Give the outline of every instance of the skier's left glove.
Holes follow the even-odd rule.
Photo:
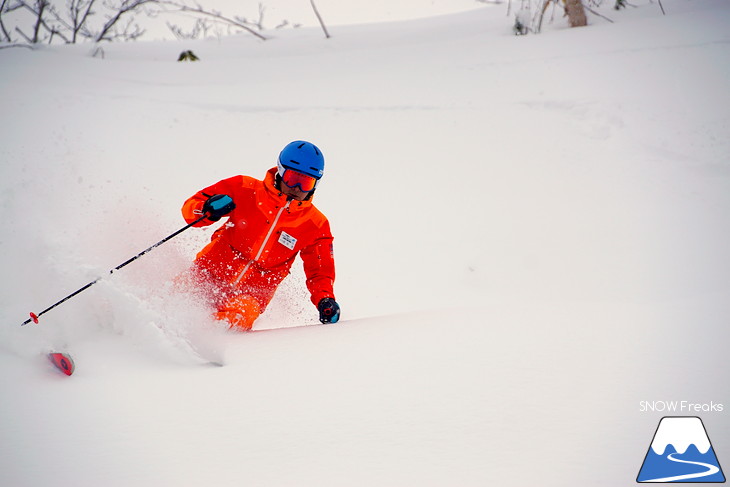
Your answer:
[[[320,315],[320,319],[321,323],[325,324],[332,323],[332,324],[337,323],[340,317],[340,308],[337,302],[332,298],[323,298],[319,303],[317,307]]]

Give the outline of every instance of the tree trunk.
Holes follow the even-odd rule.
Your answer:
[[[46,8],[49,4],[47,0],[38,0],[36,4],[37,12],[37,20],[34,29],[34,34],[32,40],[33,44],[39,43],[40,28],[43,23],[43,16]]]
[[[587,21],[585,11],[581,0],[565,0],[565,6],[566,12],[568,16],[571,27],[578,27],[587,25]]]

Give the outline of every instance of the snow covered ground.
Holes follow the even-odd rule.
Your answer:
[[[153,486],[320,486],[633,485],[659,419],[665,415],[701,415],[721,465],[730,465],[729,321],[730,313],[730,3],[723,0],[662,0],[668,15],[648,1],[618,12],[603,6],[613,25],[594,16],[589,28],[567,29],[559,18],[542,35],[513,36],[504,5],[410,21],[332,27],[329,41],[317,27],[278,31],[265,43],[248,36],[202,41],[103,45],[104,59],[90,57],[90,45],[0,50],[0,207],[4,216],[0,239],[0,391],[0,485]],[[41,318],[41,325],[19,326],[31,310],[37,312],[182,226],[179,206],[199,188],[233,174],[264,175],[285,143],[302,138],[319,144],[328,164],[315,201],[332,222],[338,268],[337,297],[344,311],[342,324],[241,334],[222,332],[192,298],[173,293],[170,283],[205,243],[211,230],[189,230]],[[256,328],[280,328],[317,322],[298,268]],[[78,369],[70,379],[54,371],[40,353],[51,346],[72,352]],[[642,400],[724,405],[723,411],[642,411]],[[224,367],[202,366],[186,349],[187,340],[226,363]],[[174,62],[188,48],[202,59],[197,63]]]

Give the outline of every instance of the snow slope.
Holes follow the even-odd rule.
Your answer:
[[[282,31],[264,43],[245,37],[193,42],[160,42],[104,45],[104,59],[89,57],[90,46],[0,50],[0,105],[5,116],[0,142],[0,206],[5,217],[0,234],[0,318],[0,486],[37,486],[51,482],[82,486],[231,485],[625,485],[633,483],[662,412],[640,412],[639,401],[685,399],[693,403],[725,403],[725,411],[701,413],[721,465],[730,453],[728,326],[730,311],[730,94],[730,4],[722,0],[663,0],[666,16],[651,2],[619,12],[603,8],[614,24],[594,18],[590,28],[566,29],[559,20],[541,36],[514,37],[503,6],[406,22],[335,27],[326,41],[316,27]],[[263,175],[287,141],[310,139],[324,150],[328,167],[315,201],[332,222],[338,268],[337,293],[343,324],[230,335],[219,329],[192,297],[173,293],[170,283],[206,241],[211,230],[190,230],[43,317],[40,325],[19,326],[22,321],[182,226],[179,205],[199,188],[233,174]],[[306,325],[317,321],[297,268],[256,328]],[[73,353],[78,370],[70,379],[54,372],[39,353],[47,347],[61,347]],[[186,339],[227,364],[223,367],[202,366],[186,349]],[[183,49],[194,49],[200,63],[175,63]]]

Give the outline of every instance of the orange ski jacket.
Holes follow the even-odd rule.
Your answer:
[[[227,294],[251,292],[259,301],[263,310],[271,299],[277,286],[288,274],[297,254],[301,256],[306,277],[306,284],[315,307],[322,298],[334,298],[335,267],[333,253],[333,240],[328,220],[310,201],[290,200],[275,188],[276,167],[267,172],[263,181],[247,176],[235,176],[221,181],[205,188],[186,200],[182,208],[183,217],[189,224],[201,216],[204,203],[210,196],[217,194],[228,194],[235,202],[235,209],[227,215],[228,221],[212,235],[211,242],[196,256],[196,261],[216,283]],[[214,223],[206,219],[194,226],[206,226]]]

